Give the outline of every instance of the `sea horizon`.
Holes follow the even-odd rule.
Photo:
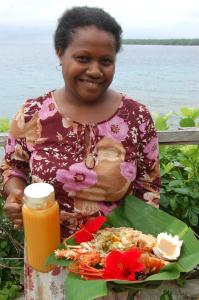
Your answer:
[[[123,45],[120,53],[118,54],[116,64],[116,73],[111,88],[128,95],[134,99],[146,105],[150,111],[164,114],[173,111],[177,112],[182,107],[199,107],[199,66],[198,62],[199,52],[199,46],[139,45]],[[0,117],[5,117],[12,118],[22,104],[26,99],[38,97],[46,92],[63,86],[63,81],[61,73],[57,68],[59,63],[53,48],[53,41],[38,41],[9,41],[1,44],[0,53],[0,63],[1,67],[0,80],[2,86],[0,90],[0,101],[2,105],[0,112]]]

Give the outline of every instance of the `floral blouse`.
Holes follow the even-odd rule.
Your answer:
[[[127,95],[122,95],[121,104],[115,113],[107,120],[94,124],[82,124],[63,117],[60,112],[53,97],[53,92],[49,92],[43,96],[26,101],[17,114],[12,122],[6,147],[6,155],[1,167],[4,185],[10,177],[20,177],[28,183],[33,182],[46,182],[54,185],[56,198],[61,209],[67,213],[68,219],[62,225],[62,234],[66,236],[74,232],[83,221],[90,216],[110,213],[128,194],[133,194],[154,206],[158,206],[160,178],[158,155],[158,140],[150,114],[145,106],[131,99]]]

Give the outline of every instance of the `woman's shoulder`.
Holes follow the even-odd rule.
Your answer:
[[[48,91],[48,92],[35,98],[30,98],[25,101],[23,105],[23,108],[24,116],[26,120],[27,121],[35,115],[35,114],[40,112],[46,104],[53,105],[52,91]]]
[[[37,110],[37,109],[39,110],[42,106],[46,100],[52,100],[52,91],[49,91],[44,94],[34,98],[30,98],[26,100],[25,101],[24,106],[26,109],[27,110]]]
[[[123,98],[122,104],[124,108],[131,112],[133,113],[131,114],[141,115],[145,115],[150,116],[150,114],[149,110],[146,105],[125,94],[122,94]]]

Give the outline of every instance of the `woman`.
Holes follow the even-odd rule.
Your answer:
[[[6,198],[5,211],[16,228],[22,225],[21,212],[21,205],[24,187],[30,182],[30,174],[32,182],[48,182],[54,186],[57,200],[60,207],[62,238],[68,236],[78,229],[80,224],[90,217],[110,213],[122,200],[128,194],[134,194],[151,205],[158,206],[159,192],[159,182],[158,141],[151,117],[145,106],[131,99],[127,96],[112,90],[109,87],[114,77],[116,56],[121,46],[121,28],[111,16],[101,9],[88,7],[76,7],[65,12],[59,21],[54,38],[55,47],[62,71],[65,87],[51,91],[40,97],[26,101],[12,122],[6,148],[6,155],[2,167],[4,194]],[[63,271],[57,268],[46,274],[39,273],[26,265],[25,272],[25,293],[26,299],[63,299],[63,282],[65,275]]]

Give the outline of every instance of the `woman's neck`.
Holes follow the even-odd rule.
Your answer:
[[[81,107],[87,107],[88,109],[90,108],[99,106],[103,105],[103,103],[110,100],[114,92],[112,90],[108,90],[102,95],[99,98],[92,101],[85,101],[80,98],[79,98],[71,92],[66,87],[62,87],[64,88],[59,89],[61,98],[64,106],[65,103],[71,103],[69,104],[74,106]]]
[[[64,118],[68,118],[74,121],[87,124],[90,123],[95,123],[100,122],[109,118],[116,112],[121,102],[122,95],[116,92],[111,90],[107,91],[107,93],[102,100],[91,103],[87,103],[80,101],[75,100],[71,97],[67,96],[64,88],[55,91],[53,94],[55,101],[61,114]]]

